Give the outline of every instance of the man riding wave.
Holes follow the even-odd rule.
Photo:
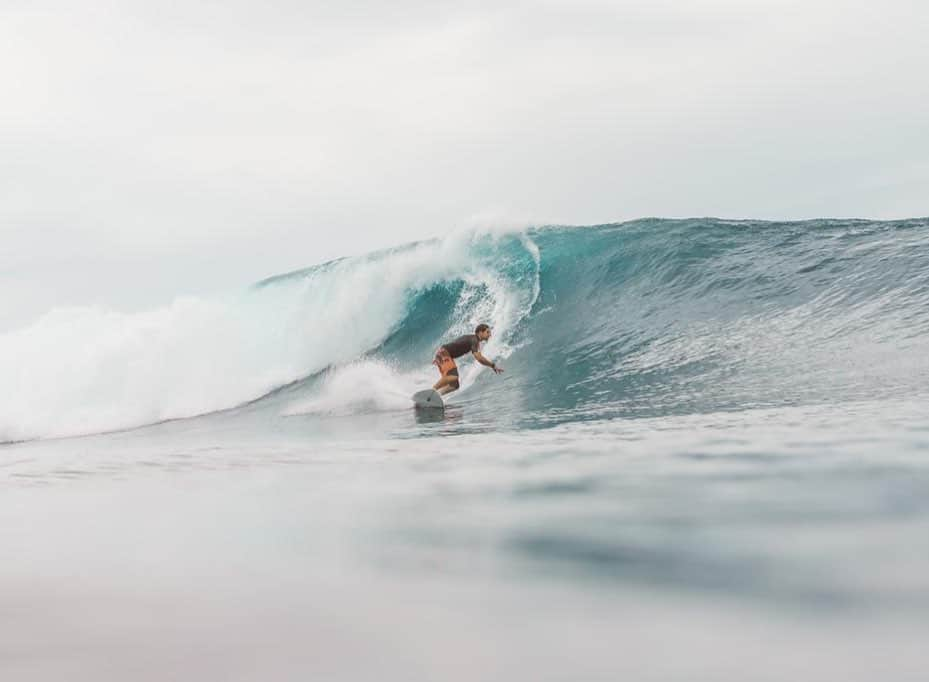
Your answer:
[[[439,370],[441,377],[433,387],[439,394],[443,395],[456,390],[460,387],[459,374],[455,359],[471,352],[478,362],[491,368],[497,374],[501,374],[504,370],[482,355],[479,349],[481,344],[490,339],[491,335],[491,328],[486,324],[479,324],[475,329],[475,333],[462,336],[439,347],[435,355],[433,363]]]

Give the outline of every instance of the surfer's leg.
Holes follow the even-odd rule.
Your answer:
[[[438,382],[435,384],[434,389],[442,395],[455,390],[459,389],[459,378],[458,369],[452,358],[446,357],[440,365],[439,368],[442,375]]]
[[[458,389],[460,385],[456,377],[447,377],[450,379],[454,379],[454,381],[451,381],[445,385],[440,388],[434,389],[441,395],[445,395]]]
[[[441,374],[439,381],[434,385],[433,389],[443,395],[459,388],[459,378],[457,365],[447,352],[441,350],[437,353],[434,362]]]
[[[438,382],[432,388],[441,394],[444,394],[454,390],[456,390],[459,386],[459,377],[455,374],[446,374],[440,378]]]

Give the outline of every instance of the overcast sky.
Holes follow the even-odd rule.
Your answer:
[[[22,324],[53,306],[97,303],[128,310],[159,304],[177,294],[242,287],[259,278],[340,256],[426,237],[475,221],[588,224],[648,216],[705,216],[769,218],[925,216],[929,211],[929,4],[923,0],[616,0],[552,0],[536,2],[383,2],[290,0],[173,2],[0,0],[0,331]]]

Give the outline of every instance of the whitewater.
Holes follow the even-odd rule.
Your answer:
[[[304,679],[683,679],[698,670],[707,680],[921,679],[929,662],[924,650],[929,598],[929,220],[732,221],[709,218],[467,231],[285,273],[222,295],[185,295],[158,309],[128,313],[93,307],[58,308],[0,336],[0,500],[5,667],[13,679],[110,678]],[[507,369],[501,377],[463,358],[462,384],[443,413],[415,412],[409,396],[438,378],[430,360],[437,346],[485,321],[495,333],[483,352]]]

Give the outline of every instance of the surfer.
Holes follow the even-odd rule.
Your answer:
[[[465,335],[439,347],[433,361],[442,376],[433,388],[441,395],[457,390],[460,386],[458,369],[454,359],[471,352],[479,363],[489,367],[497,374],[501,374],[504,370],[482,355],[479,349],[481,343],[486,342],[491,336],[491,328],[486,324],[479,324],[475,329],[475,334]]]

